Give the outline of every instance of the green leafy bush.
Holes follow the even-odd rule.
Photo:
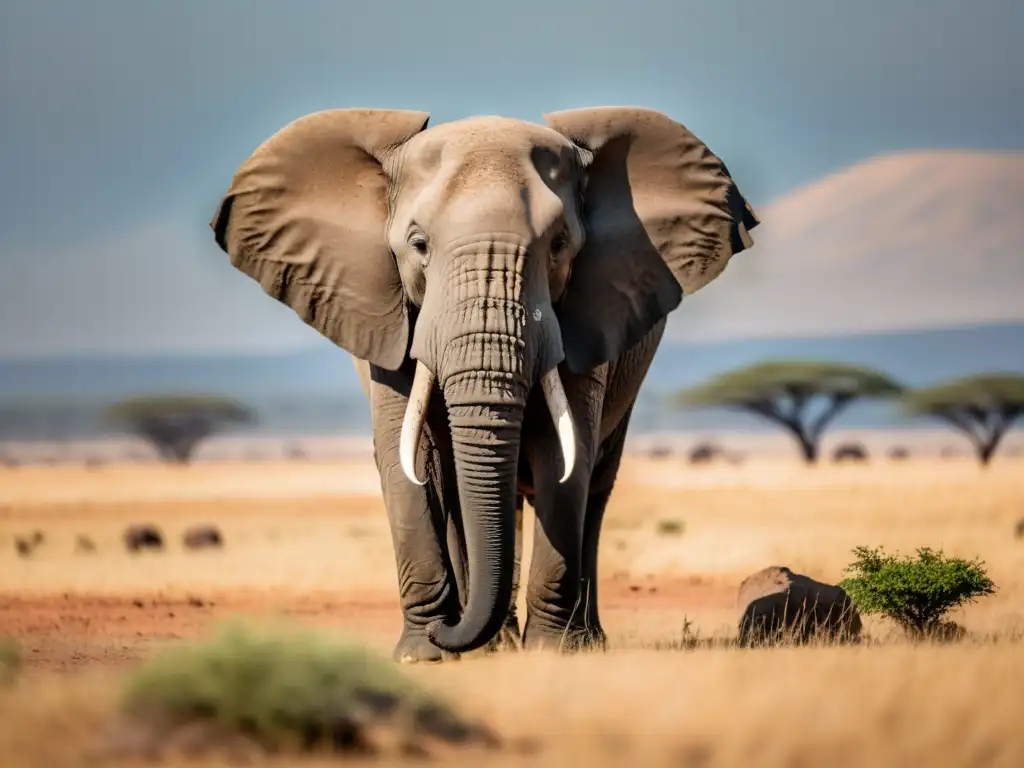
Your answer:
[[[983,562],[944,557],[943,552],[919,547],[916,558],[885,553],[881,548],[856,547],[853,552],[857,559],[845,569],[852,575],[839,584],[848,594],[862,614],[881,614],[895,621],[910,635],[917,638],[942,633],[944,615],[950,610],[995,592],[995,586],[985,572]]]
[[[391,732],[386,741],[412,745],[422,736],[448,742],[486,741],[490,738],[481,727],[465,723],[448,706],[409,681],[396,664],[356,644],[335,641],[309,631],[274,628],[256,629],[230,623],[208,641],[167,649],[139,667],[129,680],[121,703],[128,720],[164,727],[163,740],[173,742],[175,730],[201,723],[217,733],[244,736],[261,747],[275,751],[283,748],[375,751],[381,730]]]

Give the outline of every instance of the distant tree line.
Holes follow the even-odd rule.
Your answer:
[[[823,434],[841,413],[859,399],[894,400],[905,415],[937,419],[967,436],[981,465],[988,465],[1007,431],[1024,415],[1024,375],[995,373],[975,375],[919,388],[908,388],[886,374],[867,367],[827,361],[766,361],[720,374],[702,384],[676,393],[672,403],[681,408],[723,408],[749,412],[782,428],[794,438],[806,463],[818,462]],[[251,408],[232,399],[214,395],[158,395],[132,398],[115,404],[104,411],[105,424],[134,434],[149,442],[166,461],[188,463],[202,441],[223,430],[254,425],[257,416]]]
[[[865,367],[826,361],[767,361],[720,374],[700,385],[677,392],[673,399],[675,405],[684,408],[725,408],[752,413],[787,431],[796,440],[805,461],[812,464],[818,461],[822,436],[839,414],[855,401],[867,399],[894,400],[905,415],[939,420],[967,436],[980,463],[987,466],[1005,434],[1024,413],[1024,376],[998,373],[983,374],[947,381],[928,387],[908,388],[882,372]]]

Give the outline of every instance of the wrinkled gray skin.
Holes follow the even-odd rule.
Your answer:
[[[632,407],[664,330],[666,316],[682,299],[719,275],[732,255],[748,248],[757,219],[717,157],[684,127],[659,113],[629,107],[571,110],[546,116],[546,125],[495,117],[475,118],[428,128],[425,113],[396,110],[333,110],[299,119],[271,138],[242,165],[211,224],[218,243],[238,268],[353,356],[371,406],[375,455],[392,532],[404,628],[393,655],[400,661],[436,661],[481,647],[520,640],[514,607],[519,576],[523,498],[536,510],[537,525],[527,593],[523,646],[576,648],[605,642],[598,611],[597,552],[601,520],[617,473]],[[415,460],[420,486],[401,468],[400,437],[418,364],[434,376]],[[565,458],[539,380],[556,367],[571,414],[576,446],[572,473],[561,483]]]

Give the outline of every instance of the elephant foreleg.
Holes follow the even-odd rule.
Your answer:
[[[561,451],[550,415],[542,409],[532,411],[527,456],[533,481],[536,521],[533,550],[526,599],[527,616],[523,636],[523,647],[575,650],[592,645],[594,641],[588,625],[587,600],[584,591],[584,537],[589,488],[596,452],[604,377],[604,370],[584,376],[562,375],[571,409],[578,443],[575,467],[570,477],[562,483]]]
[[[598,560],[600,531],[604,515],[618,472],[624,448],[629,419],[632,411],[631,405],[625,416],[600,447],[589,490],[583,533],[583,586],[586,605],[587,626],[595,642],[603,648],[606,643],[606,635],[600,620],[598,602]]]
[[[428,481],[422,486],[411,483],[401,468],[399,454],[399,438],[412,380],[411,371],[392,372],[373,367],[371,371],[371,405],[373,412],[374,453],[389,521],[395,554],[400,602],[403,618],[403,629],[393,655],[397,662],[439,661],[449,657],[429,641],[425,629],[435,620],[457,618],[459,611],[459,591],[447,544],[448,521],[443,498],[444,482],[438,436],[441,431],[429,417],[421,439],[417,465]]]

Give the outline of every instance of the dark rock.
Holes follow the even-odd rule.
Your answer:
[[[840,587],[819,582],[806,576],[794,573],[786,567],[772,566],[749,576],[739,587],[738,604],[741,614],[739,625],[740,644],[745,646],[777,643],[783,641],[802,643],[817,639],[836,642],[852,641],[858,639],[862,626],[860,616],[848,594]]]
[[[209,524],[202,524],[190,527],[184,533],[182,538],[184,547],[190,549],[221,548],[223,545],[223,538],[221,532],[216,526]]]
[[[702,443],[694,447],[688,454],[688,461],[692,464],[701,464],[710,462],[721,455],[721,450],[715,445],[708,443]]]
[[[162,550],[164,546],[163,536],[158,528],[149,524],[137,524],[128,527],[123,534],[123,538],[126,548],[131,552],[136,552],[146,549]]]
[[[836,447],[832,454],[832,461],[837,462],[851,461],[854,462],[862,462],[868,460],[868,452],[864,446],[856,443],[845,443]]]

